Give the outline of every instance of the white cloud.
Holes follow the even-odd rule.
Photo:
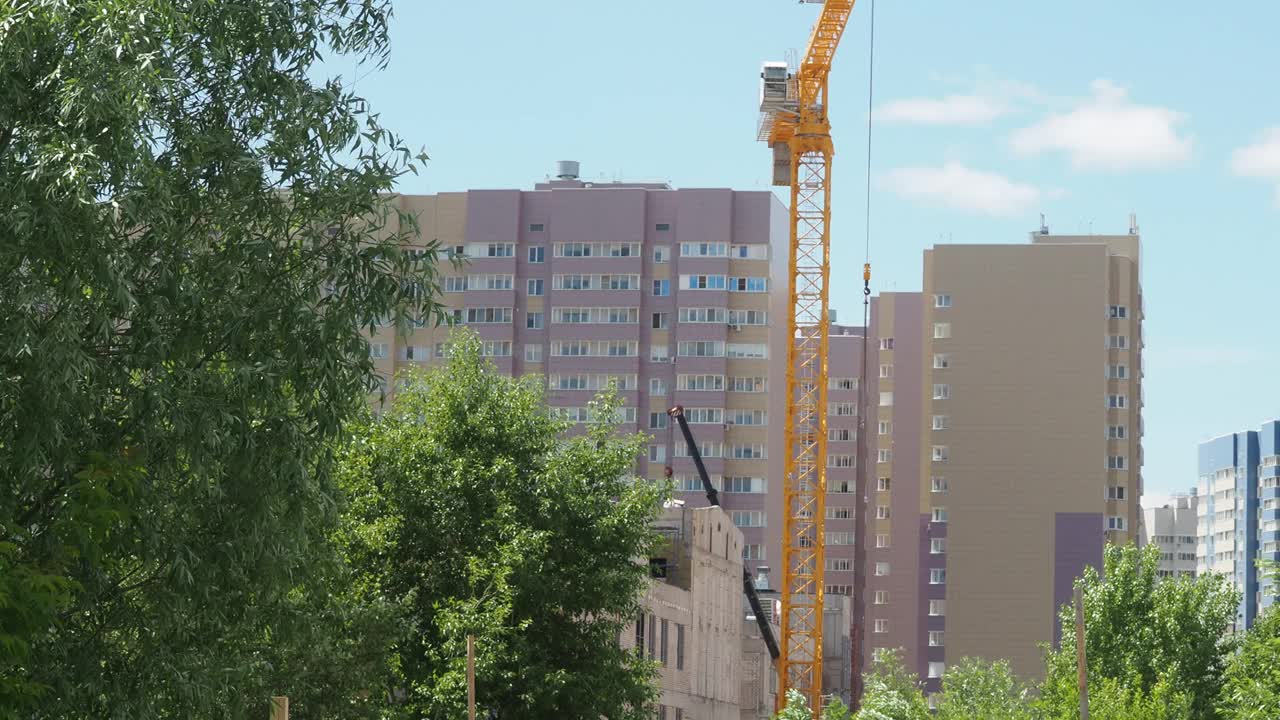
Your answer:
[[[1022,154],[1038,154],[1050,151],[1066,151],[1075,167],[1109,170],[1168,167],[1184,162],[1191,156],[1192,138],[1178,131],[1187,116],[1169,108],[1136,104],[1130,100],[1125,89],[1108,80],[1101,79],[1092,82],[1093,97],[1068,112],[1053,114],[1036,124],[1016,131],[1011,138],[1012,149]]]
[[[1232,153],[1231,168],[1239,176],[1266,179],[1280,183],[1280,126],[1265,131],[1257,142],[1237,149]],[[1275,205],[1280,206],[1280,184],[1276,185]]]
[[[876,120],[888,123],[900,123],[934,125],[983,125],[1008,112],[1010,108],[1007,104],[994,98],[981,95],[950,95],[942,98],[910,98],[890,101],[875,110],[874,116]]]
[[[1011,216],[1027,211],[1041,199],[1041,192],[1035,187],[1015,182],[1001,175],[972,169],[961,164],[952,162],[939,167],[907,167],[893,169],[881,178],[881,185],[902,196],[919,199],[956,209],[990,215]]]

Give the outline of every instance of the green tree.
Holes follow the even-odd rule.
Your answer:
[[[336,518],[331,443],[365,401],[373,370],[359,327],[433,313],[434,248],[419,260],[400,250],[417,229],[389,195],[396,178],[419,162],[338,79],[320,80],[324,56],[380,65],[388,58],[389,0],[8,0],[0,3],[0,427],[0,713],[32,718],[261,717],[271,692],[298,695],[290,687],[323,687],[335,697],[356,672],[323,668],[308,643],[340,663],[369,655],[361,639],[331,638],[306,629],[310,622],[354,611],[328,606],[323,582],[342,581],[324,538]]]
[[[787,700],[784,709],[774,716],[774,720],[811,720],[812,715],[804,695],[796,689],[789,689],[786,696]],[[839,697],[832,697],[822,712],[822,720],[852,720],[853,716],[848,708]]]
[[[928,720],[931,715],[914,673],[906,669],[898,651],[884,652],[873,664],[870,671],[864,678],[864,691],[861,707],[857,715],[858,720]]]
[[[342,540],[358,576],[353,588],[363,602],[385,602],[399,608],[404,632],[391,659],[388,682],[406,718],[461,718],[465,707],[465,637],[477,637],[477,693],[480,705],[504,718],[627,719],[650,718],[655,695],[652,664],[618,643],[622,633],[639,613],[648,575],[647,558],[657,537],[652,527],[666,490],[631,474],[646,438],[617,434],[617,399],[606,395],[591,405],[596,420],[580,436],[564,437],[571,425],[548,412],[541,377],[514,379],[500,375],[480,354],[480,340],[464,331],[450,343],[448,364],[408,379],[385,418],[355,429],[353,442],[341,454],[342,482],[351,500]]]
[[[1192,717],[1189,694],[1177,691],[1166,679],[1158,680],[1149,692],[1143,691],[1136,680],[1124,681],[1111,678],[1104,678],[1090,686],[1090,720],[1188,720]],[[1079,716],[1073,708],[1069,713],[1059,716],[1063,720],[1075,720]]]
[[[1253,627],[1245,634],[1238,653],[1231,658],[1226,669],[1220,705],[1222,717],[1228,720],[1262,720],[1276,717],[1280,708],[1280,610],[1273,606],[1257,618]]]
[[[948,666],[942,680],[942,695],[936,716],[940,720],[971,720],[976,717],[985,720],[1028,720],[1032,718],[1027,689],[1014,675],[1007,661],[999,661],[988,663],[976,658],[963,658],[958,662]]]
[[[1151,696],[1161,680],[1190,698],[1191,717],[1200,720],[1216,717],[1215,708],[1231,643],[1227,632],[1235,615],[1237,596],[1228,580],[1215,575],[1158,579],[1159,552],[1154,546],[1139,550],[1132,546],[1108,546],[1105,551],[1103,573],[1089,567],[1078,582],[1083,588],[1088,670],[1091,684],[1107,679],[1122,683],[1128,692]],[[1061,612],[1062,641],[1059,649],[1046,652],[1046,678],[1041,688],[1041,704],[1054,716],[1063,716],[1077,704],[1074,610],[1068,604]]]

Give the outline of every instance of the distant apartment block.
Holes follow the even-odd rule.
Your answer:
[[[1057,639],[1057,609],[1069,600],[1072,583],[1087,565],[1101,566],[1103,544],[1134,541],[1140,524],[1142,299],[1139,283],[1139,238],[1136,227],[1119,236],[1062,236],[1041,228],[1026,245],[941,245],[925,251],[923,293],[886,293],[875,299],[869,336],[868,398],[867,519],[860,538],[867,554],[865,655],[900,647],[929,692],[937,692],[947,661],[963,657],[1008,658],[1018,674],[1032,678],[1042,670],[1039,644]],[[845,373],[833,360],[832,375]]]
[[[1197,514],[1198,496],[1194,493],[1185,495],[1175,495],[1163,506],[1143,509],[1144,519],[1140,545],[1155,545],[1161,554],[1157,574],[1163,578],[1195,576],[1197,567]]]
[[[1201,444],[1198,453],[1198,517],[1197,572],[1228,576],[1242,596],[1235,621],[1238,629],[1250,628],[1258,613],[1280,601],[1280,588],[1257,569],[1259,560],[1280,563],[1280,422],[1271,420],[1259,429],[1229,434]]]
[[[574,423],[593,422],[589,402],[612,381],[621,393],[624,430],[648,432],[654,438],[636,467],[641,476],[658,479],[670,472],[681,498],[695,506],[706,502],[687,448],[665,412],[673,405],[682,404],[730,518],[743,532],[747,566],[767,565],[779,538],[767,535],[780,527],[782,432],[770,432],[770,418],[783,418],[783,400],[769,389],[784,387],[787,286],[787,212],[772,192],[674,188],[660,183],[594,183],[578,180],[577,163],[562,162],[555,179],[536,184],[534,190],[485,190],[398,197],[401,208],[417,214],[424,241],[437,240],[450,257],[439,262],[444,303],[454,321],[479,333],[485,353],[503,373],[544,377],[551,406]],[[449,328],[422,326],[401,337],[389,326],[372,335],[370,347],[378,370],[393,395],[392,376],[402,368],[431,364],[442,357]]]

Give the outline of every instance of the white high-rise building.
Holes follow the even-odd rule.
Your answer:
[[[1143,508],[1144,520],[1140,541],[1140,545],[1155,544],[1159,549],[1161,554],[1158,572],[1160,577],[1195,576],[1197,568],[1197,514],[1198,498],[1194,491],[1190,494],[1173,496],[1161,507]]]

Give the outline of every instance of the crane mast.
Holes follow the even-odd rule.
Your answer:
[[[774,153],[774,184],[790,186],[789,294],[791,307],[787,356],[787,410],[785,422],[784,488],[779,677],[778,707],[782,706],[789,688],[802,692],[817,717],[822,704],[823,623],[828,364],[831,189],[831,167],[834,152],[828,117],[828,81],[833,58],[854,6],[854,0],[826,0],[798,68],[792,74],[784,64],[766,63],[762,75],[760,139],[768,142]]]

